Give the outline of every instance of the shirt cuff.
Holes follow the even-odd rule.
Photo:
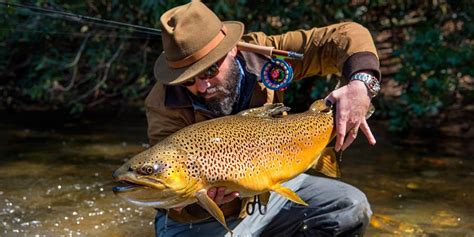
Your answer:
[[[373,53],[369,52],[360,52],[354,54],[347,59],[344,64],[343,69],[343,75],[346,81],[344,84],[347,84],[353,74],[362,71],[368,71],[372,72],[375,77],[381,82],[380,64],[378,59]]]

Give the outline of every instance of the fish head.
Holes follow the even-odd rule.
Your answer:
[[[161,146],[159,144],[133,157],[114,172],[113,175],[114,180],[120,182],[124,185],[114,187],[113,190],[116,195],[136,205],[157,208],[170,208],[188,205],[196,201],[194,198],[194,193],[197,189],[196,184],[196,179],[187,174],[185,162],[185,154],[168,146]]]

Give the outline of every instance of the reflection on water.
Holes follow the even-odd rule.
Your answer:
[[[64,121],[43,119],[28,122],[22,121],[12,122],[12,118],[1,122],[0,173],[0,236],[36,235],[43,236],[119,236],[152,235],[154,211],[133,206],[118,199],[111,191],[113,184],[111,177],[112,172],[128,158],[145,148],[143,144],[146,140],[145,120],[114,121],[102,121],[70,123],[64,126]]]
[[[34,121],[19,121],[12,117],[0,119],[0,226],[0,235],[5,236],[60,236],[153,236],[154,210],[132,206],[118,198],[111,191],[112,186],[111,173],[126,160],[146,147],[146,125],[144,119],[100,120],[65,123],[59,119],[34,117]],[[474,179],[474,161],[471,153],[457,150],[456,156],[446,154],[445,150],[431,144],[436,152],[430,152],[430,146],[416,145],[403,147],[392,145],[383,133],[378,132],[378,145],[372,148],[361,139],[342,155],[342,179],[360,188],[367,194],[375,214],[367,234],[369,236],[474,236],[474,199],[473,195]],[[471,141],[450,141],[454,147],[471,147]]]

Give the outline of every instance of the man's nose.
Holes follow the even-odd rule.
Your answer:
[[[205,79],[201,80],[202,79],[197,79],[196,82],[196,87],[198,91],[198,92],[203,93],[207,92],[206,91],[210,86],[210,84],[209,79]]]

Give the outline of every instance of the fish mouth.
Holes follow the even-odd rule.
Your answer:
[[[121,184],[120,185],[115,187],[113,187],[113,191],[117,193],[118,192],[126,192],[135,191],[139,189],[154,189],[161,190],[166,188],[167,187],[162,181],[148,177],[137,177],[136,175],[127,173],[129,174],[127,174],[119,175],[114,178],[116,183],[117,182]]]
[[[144,207],[163,208],[171,208],[179,206],[183,203],[188,204],[192,202],[193,200],[185,198],[185,199],[179,196],[171,189],[167,188],[163,185],[161,185],[162,188],[153,187],[157,185],[160,186],[159,184],[146,184],[135,183],[134,181],[124,180],[117,180],[121,184],[112,188],[113,192],[118,196],[123,199],[133,204]]]
[[[146,186],[124,180],[122,181],[118,181],[120,182],[120,186],[116,186],[112,188],[113,192],[116,193],[125,192],[129,192],[138,191],[138,189],[148,188]]]

